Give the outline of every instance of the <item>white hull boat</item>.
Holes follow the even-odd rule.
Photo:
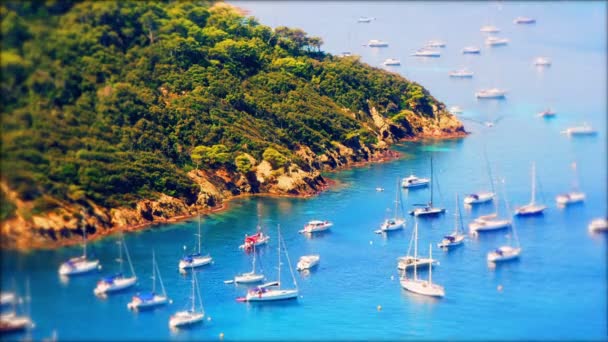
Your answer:
[[[380,231],[383,232],[392,231],[402,229],[406,226],[405,225],[406,221],[403,219],[386,219],[380,227]]]
[[[463,233],[463,229],[462,216],[460,210],[459,197],[457,193],[456,195],[455,201],[457,208],[455,214],[455,228],[453,232],[448,235],[445,235],[440,243],[438,243],[438,248],[441,248],[448,251],[450,247],[455,247],[463,244],[465,237]]]
[[[243,273],[239,275],[235,276],[234,281],[235,283],[248,284],[260,282],[264,280],[264,275],[262,274],[257,274],[254,272],[246,272],[248,273]]]
[[[433,216],[445,213],[445,209],[441,208],[434,207],[428,206],[424,206],[426,207],[419,208],[413,209],[415,210],[410,211],[410,215],[417,216],[415,217],[426,216]]]
[[[566,205],[578,203],[583,202],[585,199],[585,194],[581,192],[572,192],[564,194],[560,194],[556,196],[556,200],[557,204],[562,205]]]
[[[511,221],[506,219],[498,219],[496,214],[492,215],[488,215],[479,217],[469,224],[469,228],[471,232],[476,232],[491,231],[503,229],[511,227]]]
[[[403,179],[402,182],[401,186],[404,188],[415,188],[427,186],[430,182],[430,179],[426,178],[419,178],[413,174]]]
[[[500,89],[494,88],[490,89],[481,90],[475,93],[475,96],[479,99],[504,99],[506,94],[506,91]]]
[[[200,312],[184,311],[180,311],[171,316],[169,322],[169,328],[177,328],[190,326],[195,324],[204,322],[205,313]]]
[[[60,265],[59,272],[60,275],[67,276],[87,273],[96,269],[99,267],[99,260],[89,260],[84,256],[73,258]]]
[[[397,267],[400,270],[404,270],[413,269],[416,267],[418,268],[423,266],[427,266],[431,265],[432,266],[439,265],[438,261],[431,258],[422,258],[410,256],[405,256],[403,257],[399,257]]]
[[[387,59],[382,63],[386,66],[400,66],[400,60],[398,59],[394,59],[391,58]]]
[[[296,268],[299,271],[310,269],[314,267],[319,264],[320,259],[320,255],[307,255],[300,257],[300,258]]]
[[[513,260],[519,258],[521,252],[521,248],[516,248],[509,246],[501,246],[495,250],[488,253],[487,258],[487,262],[497,262]]]
[[[386,42],[378,40],[370,40],[367,45],[370,47],[388,47],[389,44]]]
[[[552,63],[548,58],[544,57],[539,57],[535,59],[534,64],[536,66],[551,66]]]
[[[520,207],[516,209],[515,214],[518,216],[530,216],[543,214],[543,213],[546,208],[546,206],[537,204],[530,203],[532,204],[525,205]]]
[[[127,308],[135,311],[139,311],[147,309],[151,309],[168,303],[168,299],[167,296],[160,295],[152,293],[148,294],[137,295],[132,297],[132,301],[127,304]]]
[[[1,292],[0,295],[0,306],[3,306],[12,304],[16,302],[17,298],[15,294],[16,293],[8,292]]]
[[[303,229],[298,232],[301,233],[311,233],[322,232],[328,230],[332,225],[333,227],[333,223],[326,221],[313,220],[306,224]]]
[[[585,136],[596,135],[597,131],[590,126],[588,125],[582,125],[584,126],[572,127],[571,127],[562,132],[570,136]]]
[[[474,75],[474,73],[465,69],[463,69],[459,70],[453,71],[449,73],[449,77],[454,78],[472,78]]]
[[[491,25],[485,25],[487,26],[482,26],[480,29],[481,32],[488,33],[496,33],[500,32],[499,28],[496,27]]]
[[[136,284],[137,280],[137,277],[125,277],[121,275],[115,275],[117,276],[107,277],[98,282],[97,286],[94,290],[94,295],[100,295],[107,294],[115,292],[126,289]]]
[[[535,24],[536,22],[536,20],[532,18],[526,17],[517,17],[514,21],[515,24]]]
[[[360,17],[357,21],[360,23],[369,23],[376,18],[370,17]]]
[[[445,291],[443,287],[439,285],[430,283],[428,281],[419,279],[416,280],[412,279],[403,279],[399,281],[403,288],[411,292],[423,295],[434,297],[445,297]]]
[[[476,193],[467,195],[464,199],[464,203],[469,205],[485,203],[490,201],[494,199],[495,195],[493,192],[480,192]]]
[[[25,330],[34,327],[34,324],[30,318],[26,316],[18,316],[14,315],[3,315],[0,319],[0,333],[4,333],[15,332]]]
[[[604,232],[608,231],[608,219],[601,218],[597,218],[592,221],[591,222],[588,226],[589,231],[592,232]]]
[[[453,114],[459,114],[463,113],[462,107],[461,109],[459,106],[453,106],[449,108],[449,112]]]
[[[446,44],[444,41],[436,40],[432,40],[427,43],[428,48],[429,47],[436,48],[442,48],[446,46]]]
[[[442,55],[441,54],[438,50],[426,49],[420,49],[413,53],[412,56],[419,57],[439,57]]]
[[[470,46],[472,47],[466,47],[462,49],[462,53],[465,54],[480,54],[480,48]]]
[[[180,270],[196,268],[210,264],[213,260],[210,255],[204,255],[191,254],[181,259],[178,266]]]
[[[488,37],[485,41],[485,44],[492,47],[503,46],[507,45],[509,42],[509,40],[505,38],[492,37]]]
[[[556,113],[550,109],[548,109],[538,113],[539,118],[540,117],[547,118],[552,118],[556,116]]]
[[[278,300],[297,299],[298,293],[298,289],[268,289],[264,288],[259,290],[257,289],[253,289],[248,292],[246,296],[246,301],[251,302],[276,301]]]

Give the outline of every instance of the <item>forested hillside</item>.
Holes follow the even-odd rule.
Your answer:
[[[301,30],[282,27],[271,29],[228,5],[201,1],[186,2],[104,1],[71,2],[58,0],[42,2],[2,2],[1,102],[2,112],[1,214],[3,245],[41,245],[45,239],[69,238],[78,228],[84,212],[90,233],[193,213],[197,208],[215,206],[226,197],[243,193],[312,193],[325,183],[318,171],[372,158],[393,142],[407,136],[464,134],[462,126],[424,87],[391,73],[365,65],[355,57],[338,58],[322,51],[322,38],[309,36]]]

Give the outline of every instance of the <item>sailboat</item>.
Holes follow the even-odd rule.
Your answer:
[[[117,243],[119,247],[119,257],[118,261],[120,266],[120,272],[114,275],[105,277],[100,280],[94,290],[94,295],[103,295],[125,289],[135,285],[137,278],[135,274],[124,238],[124,236],[121,231],[121,238]],[[125,277],[123,274],[123,262],[122,255],[123,247],[130,267],[131,277]]]
[[[3,312],[0,316],[0,333],[8,333],[21,331],[34,328],[35,326],[34,322],[31,319],[29,313],[29,303],[30,299],[29,282],[29,278],[26,283],[26,296],[24,301],[28,304],[25,309],[21,306],[22,313],[19,316],[17,309],[17,303],[21,301],[13,293],[13,298],[8,298],[11,299],[10,304],[12,304],[12,309],[10,312],[6,313]]]
[[[265,279],[263,274],[257,274],[256,271],[256,254],[255,243],[253,246],[252,271],[243,273],[236,276],[235,275],[234,282],[237,283],[241,283],[245,284],[259,282]]]
[[[201,228],[200,215],[198,215],[198,234],[196,234],[198,241],[198,252],[190,254],[181,258],[179,264],[179,269],[181,270],[194,268],[206,265],[211,263],[213,259],[209,254],[203,255],[201,251]]]
[[[398,258],[398,262],[397,267],[399,270],[406,271],[411,268],[416,268],[427,265],[431,266],[435,264],[439,265],[439,262],[431,258],[419,258],[417,255],[417,241],[418,237],[417,228],[417,220],[413,234],[409,244],[407,255]],[[412,242],[414,246],[414,255],[409,255],[412,247]]]
[[[558,205],[565,206],[571,204],[579,203],[585,201],[585,193],[579,190],[577,170],[576,163],[572,163],[572,167],[574,172],[573,191],[568,193],[560,194],[556,196],[556,201]]]
[[[295,277],[287,251],[287,249],[280,233],[280,226],[277,227],[278,233],[278,274],[277,281],[269,282],[249,290],[245,297],[241,297],[237,298],[237,301],[248,302],[253,302],[270,301],[290,299],[297,299],[299,291]],[[292,277],[295,288],[285,289],[281,289],[281,246],[283,246]]]
[[[465,204],[470,205],[485,203],[494,199],[495,195],[493,182],[492,177],[491,169],[484,148],[484,155],[486,163],[488,169],[488,173],[490,181],[491,189],[493,191],[484,191],[471,194],[465,196],[464,201]]]
[[[398,209],[400,206],[400,201],[399,199],[401,194],[399,184],[399,180],[397,180],[396,197],[394,202],[395,204],[394,211],[395,215],[394,218],[387,218],[382,224],[379,231],[375,231],[378,233],[390,231],[397,230],[404,228],[406,223],[405,219],[398,215]]]
[[[414,265],[414,275],[413,279],[407,277],[407,272],[404,271],[402,277],[400,281],[401,286],[405,289],[409,291],[423,295],[435,297],[441,297],[445,296],[445,291],[443,287],[437,284],[432,284],[432,267],[431,263],[428,263],[429,271],[429,277],[428,281],[424,280],[418,279],[417,274],[417,264]],[[414,254],[414,258],[417,259],[417,239],[418,223],[416,222],[414,231],[415,237]],[[432,260],[432,243],[429,246],[429,259]]]
[[[463,231],[462,225],[462,220],[459,202],[458,194],[456,194],[456,203],[457,209],[455,215],[455,227],[454,231],[450,234],[443,237],[442,241],[438,244],[438,248],[443,248],[447,250],[450,247],[454,247],[460,245],[464,242],[465,235],[461,232]]]
[[[430,190],[430,202],[427,204],[413,204],[417,206],[422,206],[421,208],[417,208],[410,211],[410,215],[419,216],[428,216],[441,214],[445,212],[444,208],[433,207],[433,186],[431,183]],[[434,177],[433,172],[433,160],[431,157],[431,177]]]
[[[531,192],[531,199],[530,203],[520,207],[515,210],[515,215],[522,216],[526,216],[537,215],[542,214],[546,207],[546,206],[540,204],[536,204],[535,200],[536,186],[535,163],[532,163],[531,182],[532,189]]]
[[[175,328],[190,326],[204,321],[205,314],[203,306],[202,299],[198,283],[196,276],[196,272],[191,272],[192,280],[191,306],[189,310],[180,311],[171,316],[169,320],[169,327],[174,329]],[[199,306],[197,311],[196,304],[196,300],[198,297]],[[195,287],[196,289],[196,295],[195,292]]]
[[[60,265],[58,272],[63,276],[67,276],[87,273],[98,268],[99,266],[99,260],[89,260],[87,257],[87,247],[86,228],[83,223],[81,227],[83,235],[83,254],[80,256],[71,258]],[[84,215],[81,216],[84,218]]]
[[[511,236],[507,235],[509,240],[509,244],[501,246],[492,251],[488,252],[487,257],[487,261],[491,263],[513,260],[519,258],[522,249],[520,247],[514,224],[511,225],[512,234],[515,240],[515,246],[510,245]],[[503,184],[503,192],[505,192],[505,202],[508,211],[509,209],[509,203],[506,197],[506,192],[504,189],[504,181]]]
[[[168,299],[158,266],[155,259],[155,253],[153,250],[152,265],[152,292],[147,292],[139,293],[132,297],[132,301],[127,304],[128,309],[135,310],[139,310],[157,307],[157,306],[164,305],[168,302]],[[161,293],[159,294],[156,293],[156,280],[157,276],[159,281],[161,289]]]

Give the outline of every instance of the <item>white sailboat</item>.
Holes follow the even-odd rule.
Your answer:
[[[400,201],[399,199],[401,194],[399,184],[399,179],[397,183],[395,203],[394,212],[394,218],[387,218],[381,225],[379,231],[375,232],[379,233],[391,231],[402,229],[405,227],[406,222],[404,218],[399,215]]]
[[[398,258],[397,268],[402,271],[406,271],[409,269],[416,268],[428,265],[431,266],[435,265],[439,265],[439,262],[431,258],[423,258],[417,256],[417,241],[418,237],[417,228],[417,220],[416,222],[415,228],[409,243],[407,255]],[[412,248],[412,244],[414,247],[414,255],[410,254]]]
[[[259,282],[264,280],[264,275],[262,274],[257,274],[256,271],[256,252],[255,245],[253,245],[252,271],[243,273],[238,275],[234,277],[234,282],[237,283],[247,284]]]
[[[8,301],[8,304],[12,304],[11,312],[3,312],[0,316],[0,334],[17,332],[34,328],[35,325],[30,316],[29,311],[30,294],[29,285],[29,279],[26,282],[26,296],[22,302],[13,292],[12,294],[12,298],[5,297],[4,299]],[[24,302],[28,304],[24,307],[20,305],[20,309],[21,313],[19,315],[16,304]],[[5,292],[3,295],[7,295]]]
[[[190,254],[181,258],[178,266],[180,270],[190,269],[210,264],[213,260],[209,254],[203,255],[201,249],[201,228],[200,215],[198,215],[198,234],[196,234],[198,241],[198,252]]]
[[[440,243],[438,243],[438,248],[443,248],[447,250],[451,247],[462,245],[464,241],[465,236],[463,233],[461,211],[460,212],[459,198],[457,193],[456,195],[456,202],[457,209],[455,215],[455,228],[453,232],[449,235],[445,235]]]
[[[446,209],[437,207],[433,207],[433,184],[431,184],[430,189],[430,200],[428,204],[415,204],[413,205],[422,207],[410,211],[410,215],[419,216],[432,216],[444,213]],[[433,177],[433,160],[431,157],[431,177]]]
[[[509,243],[506,245],[501,246],[492,251],[488,252],[487,257],[487,262],[494,263],[508,261],[518,259],[520,255],[522,250],[520,246],[514,223],[511,226],[512,235],[515,240],[515,244],[513,247],[510,243],[511,239],[511,234],[507,235]],[[504,180],[503,183],[503,191],[505,194],[505,201],[508,212],[510,210],[508,201],[506,197],[506,192],[504,188]]]
[[[473,205],[485,203],[494,199],[495,195],[494,186],[490,165],[484,148],[484,156],[486,163],[492,191],[484,191],[468,194],[464,199],[464,205]]]
[[[163,282],[160,273],[158,266],[155,259],[155,253],[153,250],[152,265],[152,292],[147,292],[139,293],[132,297],[132,301],[127,304],[127,308],[133,310],[139,310],[153,308],[158,306],[167,304],[168,300]],[[156,293],[156,280],[157,276],[159,281],[161,289],[161,293],[159,294]]]
[[[568,134],[566,135],[570,136],[592,136],[597,134],[597,131],[593,128],[587,123],[585,123],[581,126],[570,127],[560,133]]]
[[[281,236],[280,230],[280,226],[277,227],[278,233],[278,272],[277,281],[267,283],[259,286],[248,291],[245,297],[237,298],[237,301],[257,302],[293,299],[297,299],[299,291],[297,285],[296,279],[289,258],[285,244]],[[287,289],[281,288],[281,246],[283,246],[292,277],[293,283],[295,287]]]
[[[94,290],[94,294],[101,296],[128,288],[136,284],[137,280],[125,241],[123,233],[121,231],[121,238],[117,243],[119,247],[119,256],[118,260],[120,267],[120,272],[114,275],[105,277],[100,280]],[[122,255],[123,247],[128,261],[131,273],[131,277],[125,277],[123,273],[123,262]]]
[[[428,263],[429,271],[429,277],[428,281],[424,280],[418,279],[417,274],[417,264],[414,265],[414,277],[411,279],[407,277],[407,272],[403,271],[402,277],[400,281],[401,286],[408,291],[423,295],[435,297],[445,297],[445,291],[443,287],[437,284],[432,284],[432,267],[431,263]],[[418,224],[416,221],[414,232],[415,231],[415,236],[414,258],[417,258],[417,236]],[[429,244],[429,259],[433,260],[432,259],[432,244]]]
[[[196,271],[191,272],[192,280],[191,306],[189,310],[180,311],[171,316],[169,320],[169,327],[173,329],[178,328],[190,326],[204,321],[205,313],[200,292],[200,290],[196,276]],[[196,300],[198,297],[199,305],[198,310],[196,307]],[[196,287],[196,293],[194,292]]]
[[[573,191],[566,193],[560,194],[556,196],[556,201],[558,205],[562,206],[566,206],[572,204],[583,202],[585,199],[585,193],[579,190],[578,178],[577,171],[576,163],[572,163],[572,166],[574,174],[573,187]]]
[[[81,227],[83,235],[83,254],[80,256],[71,258],[60,265],[58,272],[62,276],[68,276],[87,273],[96,269],[99,268],[99,260],[89,260],[87,257],[87,248],[86,227],[83,221]],[[84,215],[81,216],[84,218]]]
[[[531,192],[531,199],[530,203],[520,207],[515,210],[515,215],[522,216],[526,216],[537,215],[542,214],[546,207],[546,206],[539,204],[535,203],[536,185],[535,164],[533,161],[532,166],[531,179],[532,177],[531,184],[532,189]]]

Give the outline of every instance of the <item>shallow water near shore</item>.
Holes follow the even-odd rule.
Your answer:
[[[437,3],[354,3],[237,2],[266,24],[294,26],[324,38],[324,50],[333,53],[348,51],[361,55],[363,61],[378,67],[385,58],[400,57],[403,66],[390,69],[418,82],[444,103],[464,107],[463,116],[483,121],[505,117],[492,128],[463,120],[471,135],[462,139],[402,143],[394,148],[409,157],[329,174],[339,184],[311,199],[250,197],[231,201],[228,211],[206,215],[202,218],[203,249],[212,255],[215,263],[197,272],[208,321],[194,328],[172,333],[167,326],[170,315],[189,306],[190,278],[179,274],[176,266],[186,247],[189,251],[195,246],[196,219],[154,227],[124,236],[139,280],[137,287],[101,300],[92,294],[99,277],[118,271],[116,237],[108,237],[88,245],[103,266],[102,272],[61,280],[56,272],[61,262],[82,252],[78,246],[31,253],[3,252],[1,289],[12,289],[14,282],[23,294],[27,278],[31,289],[31,315],[37,326],[30,334],[36,340],[51,336],[54,329],[60,340],[189,340],[218,339],[221,332],[227,340],[288,340],[517,339],[605,339],[608,334],[606,250],[608,235],[590,235],[586,227],[591,219],[606,215],[606,5],[602,3],[501,3]],[[501,215],[507,215],[503,199],[508,198],[511,209],[530,200],[530,163],[535,160],[539,182],[537,199],[549,207],[543,216],[514,220],[523,252],[520,260],[492,268],[485,262],[486,252],[507,242],[506,231],[467,237],[465,244],[447,253],[434,247],[454,227],[455,195],[489,189],[489,178],[484,158],[486,150],[495,178],[505,178],[506,194],[499,188]],[[385,236],[373,234],[394,204],[397,179],[411,174],[430,177],[430,156],[434,163],[434,201],[448,211],[443,217],[419,220],[419,252],[427,256],[430,243],[440,264],[433,271],[433,281],[445,286],[445,299],[426,298],[406,292],[399,286],[396,258],[407,253],[414,220],[408,214],[406,229]],[[279,223],[294,269],[299,255],[321,254],[320,265],[308,274],[295,273],[300,292],[299,300],[269,304],[237,303],[234,298],[244,295],[247,287],[222,282],[251,269],[251,257],[238,249],[246,233],[252,234],[259,222],[271,237],[269,245],[259,249],[260,264],[269,281],[277,278],[277,227]],[[150,312],[132,313],[125,307],[134,293],[151,289],[152,249],[156,257],[171,304]],[[587,196],[586,203],[563,209],[555,207],[555,194],[570,190],[573,179],[570,163],[577,161],[580,186]],[[443,39],[448,43],[441,58],[429,60],[411,59],[408,55],[429,39]],[[500,35],[512,39],[508,46],[491,50],[484,47],[480,26],[491,23],[503,29]],[[297,233],[308,220],[325,219],[335,222],[330,232],[310,238]],[[599,130],[596,137],[570,139],[558,132],[586,120]],[[476,101],[473,94],[478,88],[496,86],[510,90],[505,101]],[[429,199],[428,187],[411,191],[399,189],[405,211]],[[450,80],[446,72],[466,65],[477,74],[472,80]],[[478,215],[493,212],[490,204],[462,210],[465,224]],[[554,62],[551,68],[537,69],[531,65],[535,55],[548,55]],[[537,18],[537,25],[517,26],[510,22],[520,14]],[[460,55],[460,48],[473,43],[483,48],[480,56]],[[390,48],[372,49],[360,45],[371,39],[388,40]],[[558,114],[554,120],[541,120],[534,115],[550,105]],[[284,286],[291,286],[291,274],[283,256],[282,279]],[[370,24],[356,24],[359,15],[378,18]],[[15,334],[1,339],[22,339],[26,334]]]

